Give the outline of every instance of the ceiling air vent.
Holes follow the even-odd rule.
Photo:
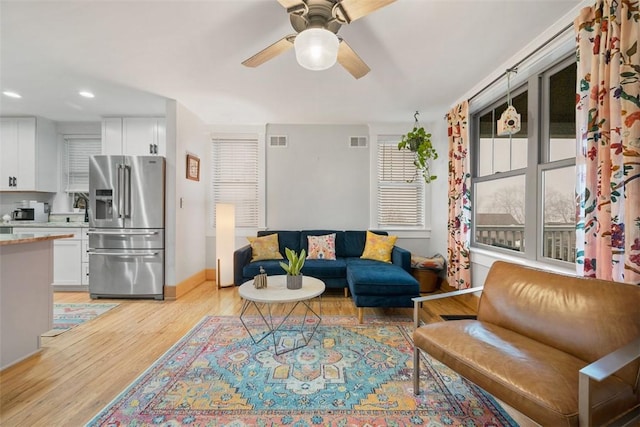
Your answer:
[[[287,136],[285,135],[270,135],[269,140],[269,147],[275,147],[286,148],[287,146]]]
[[[367,137],[365,136],[353,136],[351,137],[350,138],[350,147],[354,148],[367,147]]]

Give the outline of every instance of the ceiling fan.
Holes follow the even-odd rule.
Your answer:
[[[342,25],[348,24],[397,0],[278,0],[290,16],[290,22],[296,33],[286,36],[242,62],[245,66],[256,67],[295,46],[297,62],[303,67],[314,70],[321,70],[331,67],[337,60],[356,80],[367,74],[371,70],[368,66],[342,38],[337,34]]]

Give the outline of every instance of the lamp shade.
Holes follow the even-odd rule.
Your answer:
[[[332,32],[328,30],[320,28],[309,28],[299,33],[294,40],[294,45],[297,62],[304,68],[315,71],[328,69],[336,63],[339,45],[339,41],[336,35]]]
[[[235,247],[235,206],[232,204],[226,204],[218,203],[216,206],[216,245],[217,271],[217,283],[218,287],[232,286],[234,284],[233,269],[233,258]]]

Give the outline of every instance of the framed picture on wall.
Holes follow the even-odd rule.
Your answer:
[[[200,159],[193,155],[187,153],[186,162],[186,178],[195,181],[199,181],[200,175]]]

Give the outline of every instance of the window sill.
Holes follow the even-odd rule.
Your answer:
[[[477,264],[489,268],[496,261],[506,261],[556,273],[573,276],[577,276],[575,268],[566,268],[548,263],[527,259],[523,257],[506,254],[479,248],[472,247],[470,251],[471,253],[471,263]]]

